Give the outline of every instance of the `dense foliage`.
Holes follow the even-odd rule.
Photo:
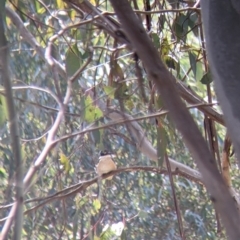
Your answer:
[[[84,2],[54,0],[12,0],[7,3],[6,34],[9,43],[10,55],[9,65],[18,120],[24,175],[40,156],[48,143],[49,132],[55,125],[59,112],[64,110],[64,117],[58,126],[54,138],[55,142],[38,168],[25,195],[23,233],[24,239],[115,239],[117,230],[109,230],[119,228],[121,239],[225,239],[218,217],[202,183],[180,173],[169,174],[165,171],[160,172],[163,160],[170,158],[196,169],[195,165],[180,135],[166,113],[158,116],[151,115],[165,110],[161,98],[157,93],[154,84],[149,80],[143,65],[134,52],[128,49],[125,38],[109,1],[89,1],[85,7]],[[216,102],[206,58],[200,8],[192,1],[182,2],[166,0],[132,0],[131,4],[167,67],[178,80],[198,98],[199,102],[188,101],[182,96],[202,132],[206,138],[219,166],[226,129],[218,122],[209,118],[199,104]],[[14,170],[5,95],[2,87],[0,93],[0,120],[1,140],[0,144],[1,206],[0,217],[6,217],[14,200]],[[110,186],[104,180],[99,182],[96,178],[95,167],[98,161],[99,150],[107,149],[116,154],[115,161],[120,169],[114,176]],[[141,129],[140,136],[148,139],[157,152],[158,161],[145,155],[132,130],[133,121],[118,122],[109,115],[113,110],[141,120],[135,121]],[[27,31],[38,45],[31,44],[31,39],[16,22],[25,26]],[[215,111],[220,111],[216,103],[209,107]],[[69,88],[71,89],[70,98],[66,101]],[[104,233],[104,228],[108,223],[109,229]],[[236,168],[234,160],[231,168]],[[127,171],[121,167],[130,167]],[[9,240],[13,234],[11,230]],[[174,184],[170,183],[173,177]],[[2,218],[1,225],[5,222]]]

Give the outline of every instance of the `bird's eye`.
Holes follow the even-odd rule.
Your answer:
[[[102,150],[104,151],[100,151],[100,156],[102,156],[106,155],[106,150]]]
[[[100,156],[104,156],[110,154],[108,150],[104,149],[106,150],[100,151]]]
[[[104,150],[104,154],[107,154],[109,152],[106,150]]]

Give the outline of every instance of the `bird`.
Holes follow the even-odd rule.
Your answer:
[[[113,158],[116,156],[112,154],[109,151],[105,150],[100,152],[99,161],[99,162],[96,166],[96,171],[98,175],[98,176],[102,176],[102,175],[110,172],[117,169],[117,167],[113,160]],[[111,180],[113,176],[111,176],[107,178],[107,180]]]

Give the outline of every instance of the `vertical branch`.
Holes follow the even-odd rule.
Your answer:
[[[15,194],[16,202],[14,210],[15,216],[14,221],[15,219],[14,238],[16,240],[21,239],[22,226],[23,222],[23,169],[21,157],[21,153],[19,135],[16,112],[15,110],[11,84],[9,70],[9,55],[7,42],[4,30],[5,5],[5,1],[1,1],[0,10],[0,55],[1,75],[6,94],[7,107],[8,109],[9,124],[13,156],[15,175]],[[9,230],[11,226],[12,220],[12,216],[8,216],[8,218],[2,230],[0,238],[5,239]]]
[[[185,239],[183,225],[181,214],[179,206],[176,195],[175,189],[174,182],[171,170],[170,162],[169,161],[168,156],[165,152],[165,159],[168,172],[173,196],[175,208],[178,221],[179,229],[179,233],[181,237],[182,240],[184,240]]]
[[[217,162],[219,169],[221,169],[221,164],[220,159],[219,148],[217,138],[217,134],[214,121],[205,114],[205,119],[207,128],[207,132],[208,136],[210,150],[212,151],[214,157]],[[199,29],[200,31],[200,35],[202,47],[202,51],[204,64],[204,69],[206,73],[209,71],[209,68],[207,63],[206,48],[204,40],[203,27],[201,23]],[[211,92],[210,83],[207,84],[207,89],[208,103],[212,103],[212,96]],[[199,15],[199,22],[202,22],[201,15]]]

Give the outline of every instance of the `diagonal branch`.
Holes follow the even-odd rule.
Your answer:
[[[170,115],[174,121],[178,129],[182,134],[186,144],[193,156],[202,174],[205,185],[208,191],[211,195],[212,199],[215,204],[216,208],[219,212],[228,235],[232,239],[240,239],[240,230],[238,224],[240,221],[240,216],[236,205],[233,200],[228,188],[224,182],[214,163],[214,160],[208,148],[206,143],[193,119],[181,100],[174,84],[176,80],[166,68],[164,64],[159,57],[158,53],[150,39],[147,35],[142,25],[134,13],[128,1],[124,0],[119,1],[111,0],[111,2],[127,36],[146,68],[148,74],[155,84],[163,100],[165,105],[170,110]]]
[[[21,19],[17,14],[17,13],[12,10],[11,8],[7,7],[6,8],[6,15],[10,18],[13,23],[17,28],[20,34],[26,42],[28,42],[35,51],[36,49],[36,51],[40,57],[48,63],[49,63],[47,58],[45,56],[45,49],[41,47],[41,46],[37,41],[33,35],[28,31]],[[65,69],[57,60],[53,59],[53,61],[55,64],[59,72],[62,76],[66,76]]]
[[[143,130],[139,124],[135,121],[134,122],[134,118],[127,114],[120,112],[116,110],[109,110],[107,114],[107,116],[111,119],[115,121],[120,121],[121,119],[127,121],[129,121],[128,126],[131,130],[131,133],[136,143],[137,148],[146,156],[150,159],[156,162],[158,161],[157,151],[152,145],[145,135]],[[201,174],[197,171],[187,166],[186,165],[176,161],[173,159],[169,158],[169,162],[171,167],[172,172],[173,171],[177,170],[185,176],[195,180],[199,180],[202,181],[202,179]],[[166,170],[166,164],[165,161],[163,166]]]
[[[121,24],[117,20],[110,16],[105,15],[106,12],[103,12],[94,6],[88,1],[68,0],[63,0],[74,8],[78,13],[83,14],[89,17],[95,18],[96,22],[95,24],[100,27],[118,41],[122,44],[126,44],[131,50],[133,47],[129,41],[128,36],[121,30],[122,28]],[[176,85],[178,92],[184,100],[191,104],[195,104],[206,103],[198,96],[181,81],[174,81],[174,85]],[[224,125],[224,122],[222,114],[219,114],[215,109],[210,106],[200,106],[198,109],[212,119],[223,125]],[[95,17],[100,16],[97,18]]]

